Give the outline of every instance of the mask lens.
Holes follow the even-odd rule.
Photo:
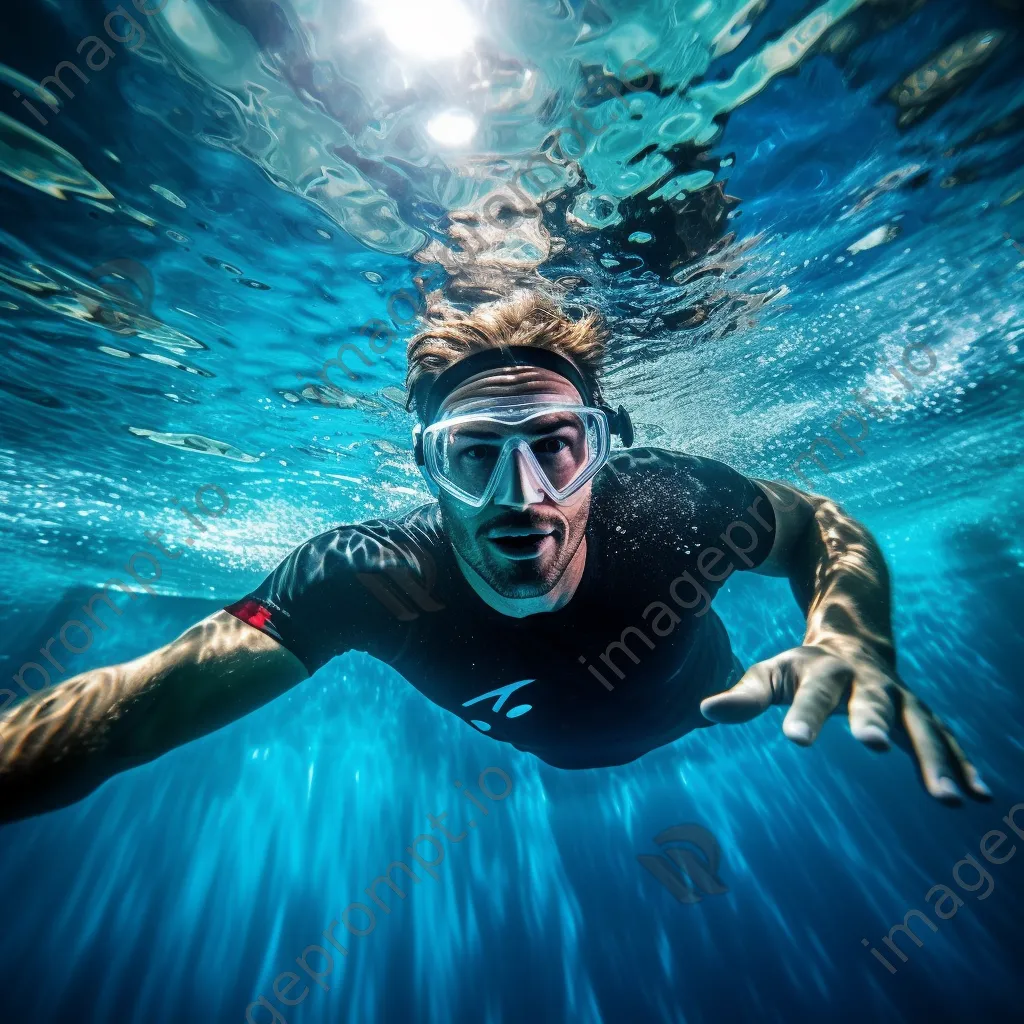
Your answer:
[[[554,490],[563,491],[581,474],[588,464],[591,447],[588,443],[588,430],[583,420],[578,414],[562,413],[538,418],[531,426],[530,432],[525,438],[539,466]]]
[[[443,446],[442,468],[448,480],[458,488],[477,498],[484,493],[499,460],[506,439],[494,424],[481,423],[476,425],[468,424],[443,431]]]
[[[513,450],[524,444],[552,492],[565,492],[607,452],[607,425],[602,415],[592,409],[550,408],[540,409],[486,410],[477,415],[460,415],[448,423],[443,420],[426,431],[424,437],[429,470],[440,484],[475,501],[483,499],[496,476],[517,471]]]

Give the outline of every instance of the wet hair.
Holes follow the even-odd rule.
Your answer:
[[[406,381],[408,396],[407,407],[417,404],[416,412],[422,416],[420,405],[433,380],[455,363],[476,352],[513,346],[531,346],[556,352],[575,364],[596,396],[600,392],[599,379],[606,350],[607,332],[599,315],[591,310],[575,321],[551,297],[535,291],[519,291],[500,301],[480,304],[467,313],[448,306],[432,309],[428,325],[409,340],[407,352],[408,367]]]

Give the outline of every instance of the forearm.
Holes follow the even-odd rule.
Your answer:
[[[807,620],[803,643],[752,665],[735,685],[702,701],[701,712],[710,721],[720,723],[746,722],[777,704],[791,705],[782,722],[783,734],[802,747],[814,743],[829,716],[844,711],[853,737],[874,751],[887,751],[894,742],[912,753],[929,794],[953,806],[966,794],[983,801],[992,795],[947,728],[903,683],[897,670],[892,632],[889,573],[880,549],[869,531],[828,498],[805,493],[780,482],[757,480],[775,511],[773,548],[754,570],[765,575],[787,577]]]
[[[802,550],[798,550],[789,576],[794,595],[804,611],[807,621],[804,645],[825,647],[836,653],[856,651],[869,652],[889,665],[896,663],[892,631],[889,573],[879,546],[867,529],[849,516],[832,500],[819,496],[805,495],[813,511]]]
[[[37,693],[0,716],[0,823],[64,806],[82,798],[114,774],[153,759],[171,749],[225,725],[267,702],[307,676],[300,662],[273,640],[222,611],[198,624],[169,645],[134,661],[82,674],[54,688]]]
[[[60,807],[84,797],[109,776],[131,765],[117,749],[117,725],[131,701],[132,679],[128,666],[121,665],[84,673],[52,689],[38,692],[0,716],[0,824]]]

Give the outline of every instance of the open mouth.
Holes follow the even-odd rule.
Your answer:
[[[551,528],[527,527],[504,527],[490,530],[486,536],[487,541],[506,557],[518,559],[538,557],[546,547],[555,545],[555,530]]]

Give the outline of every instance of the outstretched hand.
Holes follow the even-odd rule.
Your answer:
[[[893,741],[913,755],[922,783],[933,797],[953,806],[960,803],[964,791],[977,800],[990,800],[991,793],[949,730],[926,705],[905,687],[889,664],[863,649],[838,655],[821,646],[803,646],[789,650],[752,666],[732,688],[701,701],[701,712],[708,720],[723,724],[745,723],[775,704],[791,704],[783,722],[783,734],[802,747],[813,743],[828,716],[846,707],[852,735],[874,751],[887,751]]]

